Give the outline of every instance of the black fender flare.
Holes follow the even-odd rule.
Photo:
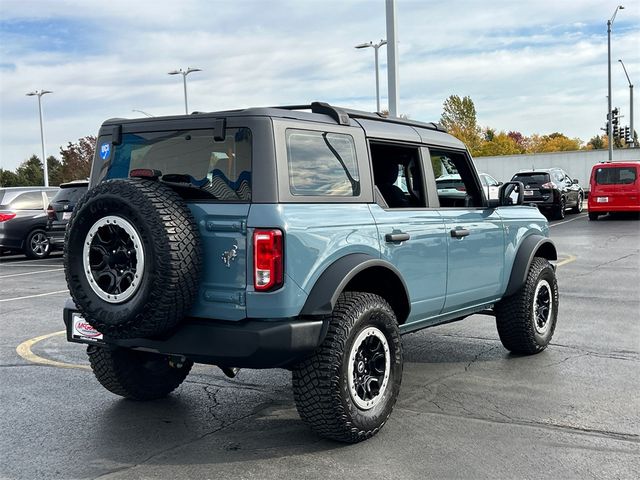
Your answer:
[[[386,269],[398,279],[404,290],[405,297],[408,304],[406,308],[410,309],[410,303],[408,289],[400,273],[391,263],[364,253],[353,253],[340,258],[330,265],[318,278],[309,294],[300,315],[314,316],[331,314],[339,296],[352,279],[361,272],[372,267],[381,267]]]
[[[525,238],[521,243],[516,254],[512,268],[510,278],[504,296],[509,296],[517,292],[524,284],[531,264],[535,256],[540,256],[549,260],[557,260],[557,251],[553,242],[548,238],[541,235],[534,234]]]

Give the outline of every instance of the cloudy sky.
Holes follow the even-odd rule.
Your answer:
[[[167,76],[168,71],[189,66],[204,69],[188,76],[189,109],[201,111],[283,104],[297,104],[318,100],[369,111],[375,110],[374,50],[354,50],[356,44],[386,38],[385,0],[185,0],[179,1],[107,0],[0,0],[0,167],[11,169],[40,149],[37,98],[24,96],[27,91],[45,89],[55,92],[43,97],[47,154],[58,155],[60,147],[96,131],[106,118],[141,116],[134,108],[156,116],[182,113],[184,108],[181,76]],[[443,102],[450,94],[468,95],[474,100],[480,125],[529,134],[559,132],[588,141],[605,123],[607,86],[607,23],[619,0],[444,1],[420,0],[397,0],[400,102],[398,110],[419,121],[439,120]],[[613,27],[612,55],[613,101],[628,121],[629,86],[617,58],[622,58],[633,81],[640,83],[640,6],[638,0],[630,0],[618,14]],[[386,106],[386,47],[380,49],[382,106]]]

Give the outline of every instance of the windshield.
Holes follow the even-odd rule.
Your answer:
[[[217,142],[214,138],[214,131],[209,129],[196,130],[135,133],[124,134],[120,145],[115,146],[113,158],[108,168],[107,178],[125,178],[137,169],[155,170],[161,181],[169,184],[185,197],[230,201],[251,201],[251,131],[246,128],[226,128],[226,138]]]

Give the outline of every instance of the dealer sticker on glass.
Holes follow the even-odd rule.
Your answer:
[[[72,316],[72,337],[78,339],[87,340],[91,340],[95,341],[103,339],[103,335],[99,332],[93,327],[78,313],[74,313]]]

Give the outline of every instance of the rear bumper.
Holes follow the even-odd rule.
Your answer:
[[[0,230],[0,248],[6,249],[17,250],[23,250],[23,239],[21,238],[15,237]]]
[[[63,317],[69,342],[144,350],[171,355],[184,356],[198,363],[214,364],[222,367],[269,368],[288,367],[312,353],[323,342],[328,326],[328,319],[251,319],[235,322],[195,318],[186,318],[173,333],[162,338],[141,338],[121,340],[106,338],[99,340],[83,337],[73,330],[72,316],[80,315],[70,298],[65,305]]]
[[[48,224],[46,232],[50,240],[50,244],[57,247],[64,245],[64,240],[67,222],[64,222],[64,224],[60,224],[59,222],[53,222],[53,224]]]
[[[640,205],[619,205],[604,203],[589,203],[588,207],[588,211],[593,213],[596,212],[640,212]]]

